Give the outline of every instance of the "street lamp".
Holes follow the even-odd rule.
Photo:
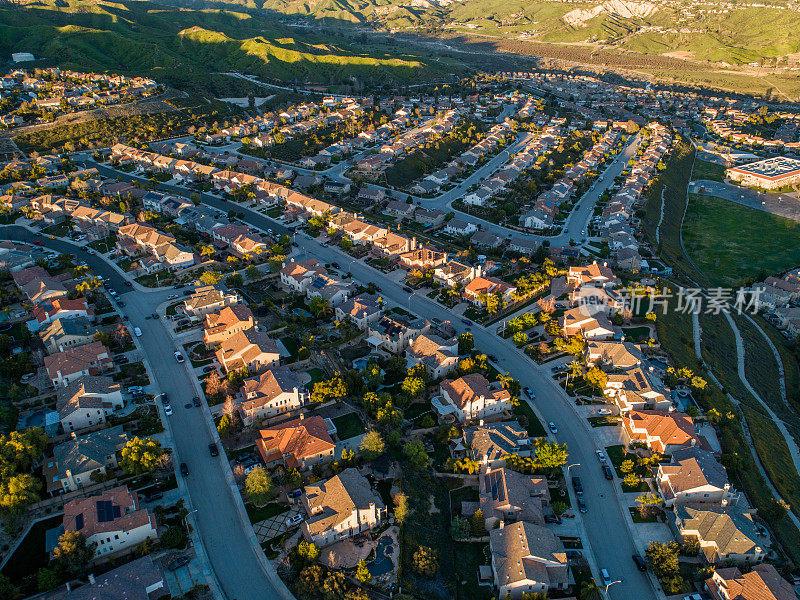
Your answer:
[[[622,581],[620,580],[617,580],[606,583],[604,593],[605,596],[608,597],[608,591],[611,586],[618,583],[622,583]]]
[[[581,466],[581,464],[579,463],[575,463],[567,466],[568,472],[570,472],[570,469],[573,467]]]

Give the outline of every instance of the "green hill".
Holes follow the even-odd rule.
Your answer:
[[[110,71],[151,75],[158,80],[197,91],[209,91],[210,73],[236,71],[288,82],[334,84],[356,80],[366,84],[437,80],[461,67],[406,53],[402,48],[374,43],[362,46],[301,30],[287,30],[269,13],[255,14],[229,10],[168,7],[150,2],[121,1],[45,0],[14,8],[0,9],[0,52],[31,51],[39,58],[55,59],[61,65],[81,70]]]

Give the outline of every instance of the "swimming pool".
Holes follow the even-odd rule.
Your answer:
[[[379,577],[391,572],[394,567],[391,557],[394,551],[392,538],[388,535],[384,535],[378,542],[376,549],[376,558],[367,565],[369,571],[373,577]]]

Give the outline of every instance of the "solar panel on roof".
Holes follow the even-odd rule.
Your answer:
[[[115,507],[111,501],[103,500],[97,502],[97,514],[99,522],[104,522],[113,521],[116,516],[120,515],[119,507]]]
[[[83,529],[84,525],[84,520],[82,512],[81,514],[76,515],[75,523],[75,527],[77,531],[79,531]]]

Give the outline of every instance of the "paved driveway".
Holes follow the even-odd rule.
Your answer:
[[[253,525],[253,528],[259,543],[262,543],[282,534],[288,530],[286,522],[289,519],[300,513],[299,509],[293,508],[285,512],[262,521]]]

